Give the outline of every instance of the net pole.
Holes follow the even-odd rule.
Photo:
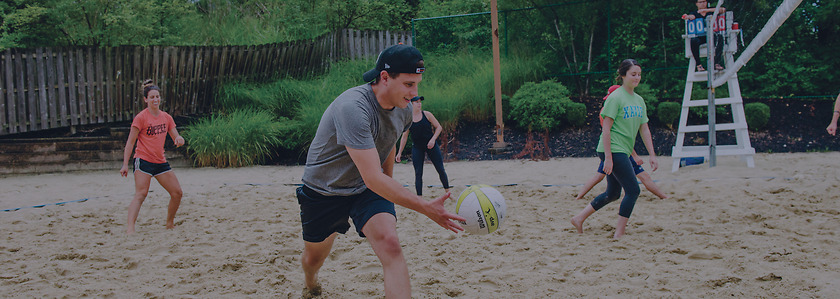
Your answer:
[[[499,31],[498,24],[498,17],[497,0],[491,0],[491,18],[492,50],[494,74],[495,113],[496,119],[496,134],[497,140],[493,145],[494,149],[506,148],[507,144],[505,143],[503,134],[504,130],[504,125],[502,112],[501,93],[500,59]]]
[[[766,24],[742,53],[732,66],[727,66],[726,72],[715,80],[713,86],[717,87],[723,84],[751,59],[751,58],[775,33],[778,29],[799,5],[803,0],[785,0],[776,10]]]
[[[708,108],[708,122],[709,130],[708,134],[709,152],[709,163],[710,167],[716,167],[716,115],[715,92],[715,87],[713,86],[715,65],[715,47],[714,38],[715,32],[714,28],[720,8],[724,1],[725,0],[720,0],[717,5],[712,16],[706,18],[707,58],[707,72]]]

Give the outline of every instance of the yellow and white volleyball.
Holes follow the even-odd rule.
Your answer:
[[[505,200],[499,191],[489,185],[473,185],[463,191],[459,196],[456,205],[456,213],[460,216],[466,219],[466,221],[459,221],[466,231],[471,234],[489,234],[499,229],[504,220],[506,213],[506,205]]]

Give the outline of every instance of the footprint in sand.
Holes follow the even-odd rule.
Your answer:
[[[698,260],[707,260],[720,259],[722,258],[719,254],[715,253],[708,252],[704,252],[700,251],[702,252],[694,252],[687,255],[688,260],[689,259]]]

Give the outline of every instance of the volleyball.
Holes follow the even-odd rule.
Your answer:
[[[459,196],[456,205],[456,213],[460,216],[466,219],[466,221],[459,221],[466,231],[471,234],[489,234],[499,229],[504,220],[506,213],[506,205],[505,200],[501,193],[491,186],[483,185],[473,185],[463,191]]]

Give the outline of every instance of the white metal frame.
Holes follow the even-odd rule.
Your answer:
[[[709,146],[684,146],[685,134],[695,132],[709,132],[709,125],[687,125],[687,121],[690,107],[700,106],[707,107],[709,103],[708,99],[691,99],[694,82],[708,82],[708,71],[696,72],[696,62],[690,50],[690,38],[696,36],[687,34],[682,36],[685,40],[685,53],[689,60],[689,65],[687,70],[686,81],[678,130],[675,146],[671,149],[673,161],[672,172],[676,172],[680,165],[680,158],[689,157],[703,157],[709,160]],[[746,161],[748,167],[754,167],[754,157],[755,151],[750,142],[737,73],[727,79],[729,98],[715,98],[714,105],[730,105],[733,118],[733,123],[715,123],[715,132],[722,131],[736,131],[736,145],[716,145],[716,156],[735,155]],[[723,58],[727,67],[734,65],[734,54],[737,50],[737,38],[740,31],[731,29],[733,21],[732,12],[726,12],[726,28],[724,42]],[[700,50],[701,57],[705,57],[706,52],[704,43]],[[707,27],[707,32],[713,31]]]

